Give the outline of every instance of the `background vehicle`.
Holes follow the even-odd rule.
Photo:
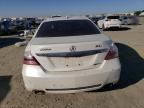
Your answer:
[[[137,16],[121,16],[121,20],[123,25],[135,25],[139,23],[139,20]]]
[[[100,17],[98,17],[94,16],[96,17],[90,17],[90,18],[97,26],[97,22],[102,18]]]
[[[99,89],[105,85],[111,83],[115,84],[119,79],[121,69],[119,60],[118,55],[118,50],[116,46],[110,38],[101,33],[94,23],[90,20],[84,17],[61,17],[57,18],[52,18],[45,21],[41,24],[33,38],[31,40],[26,48],[24,56],[24,61],[23,68],[22,72],[25,86],[27,90],[34,91],[39,91],[57,93],[69,93]]]
[[[120,28],[121,27],[121,23],[120,18],[119,16],[104,16],[106,17],[102,17],[102,19],[101,19],[97,22],[100,29],[101,28],[104,30],[109,28],[113,28],[117,27]]]

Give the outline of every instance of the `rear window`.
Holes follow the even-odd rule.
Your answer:
[[[109,16],[106,18],[111,19],[119,19],[121,17],[117,16]]]
[[[100,31],[98,29],[91,21],[87,20],[59,20],[61,21],[57,21],[45,22],[42,24],[36,35],[36,37],[55,37],[70,36],[86,35],[96,34],[100,34]]]

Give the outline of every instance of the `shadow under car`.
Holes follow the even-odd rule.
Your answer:
[[[98,92],[109,91],[119,89],[125,88],[131,85],[134,85],[135,84],[144,78],[144,59],[132,48],[127,45],[120,43],[116,43],[117,46],[119,50],[119,54],[121,65],[121,74],[119,82],[115,85],[111,86],[107,85],[102,88],[103,89],[97,90],[95,90]],[[91,91],[91,92],[95,92],[95,91]]]
[[[12,76],[10,75],[8,76],[0,76],[0,103],[4,100],[2,99],[6,99],[5,98],[9,92],[11,88],[10,83]]]

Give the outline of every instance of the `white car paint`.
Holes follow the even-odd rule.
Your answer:
[[[119,27],[120,29],[121,25],[121,20],[120,22],[119,18],[108,18],[111,17],[120,17],[118,16],[107,16],[105,17],[104,17],[97,22],[99,27],[99,28],[106,29],[113,27],[114,28],[115,27]]]
[[[84,35],[72,36],[50,37],[36,37],[40,29],[44,23],[54,21],[71,21],[80,20],[78,21],[84,20],[92,22],[88,19],[84,17],[70,17],[68,18],[61,17],[57,18],[52,18],[42,22],[34,36],[31,40],[27,46],[25,50],[24,61],[22,72],[24,83],[27,90],[32,91],[43,91],[49,93],[72,93],[93,90],[98,89],[102,87],[107,84],[112,83],[114,84],[118,82],[120,75],[121,67],[118,56],[118,50],[116,46],[110,38],[101,33],[95,34]],[[93,25],[97,28],[95,24]]]

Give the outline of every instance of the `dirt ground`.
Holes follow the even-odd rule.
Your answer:
[[[37,95],[26,90],[25,90],[23,82],[21,73],[22,67],[22,62],[24,50],[25,47],[16,47],[12,44],[19,41],[24,41],[14,36],[5,38],[0,37],[0,108],[144,108],[144,24],[140,24],[142,25],[130,26],[129,27],[121,30],[105,31],[104,33],[110,36],[116,43],[119,49],[120,54],[120,58],[122,66],[121,78],[118,84],[113,87],[104,87],[103,89],[95,91],[72,94],[53,94]]]

